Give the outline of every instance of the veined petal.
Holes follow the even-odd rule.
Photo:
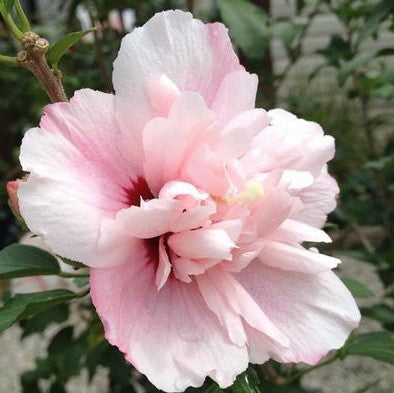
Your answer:
[[[136,252],[133,259],[120,266],[104,269],[92,269],[90,278],[92,300],[100,317],[104,324],[106,338],[125,353],[127,359],[159,389],[169,392],[180,392],[191,386],[201,386],[208,375],[224,388],[232,384],[238,374],[245,370],[248,364],[247,347],[239,347],[231,342],[216,317],[207,307],[195,283],[186,284],[170,277],[165,286],[158,292],[155,283],[155,265],[147,260],[145,250],[141,249],[140,253]]]
[[[235,71],[243,70],[233,49],[226,29],[221,23],[216,23],[205,25],[200,21],[193,18],[191,14],[176,10],[158,13],[143,26],[135,29],[131,33],[124,37],[118,56],[115,61],[113,78],[116,94],[118,119],[122,128],[129,136],[124,142],[130,149],[127,155],[132,158],[135,166],[141,165],[143,159],[142,140],[142,130],[147,121],[158,115],[156,106],[152,105],[151,94],[153,82],[163,74],[172,81],[180,92],[191,91],[199,93],[210,108],[226,75]],[[225,94],[223,85],[220,94]]]
[[[114,114],[114,99],[111,95],[88,90],[77,91],[69,103],[60,103],[47,106],[41,122],[41,128],[31,129],[26,133],[22,143],[20,158],[23,169],[30,172],[28,179],[19,188],[18,195],[22,216],[33,233],[43,236],[43,241],[54,252],[64,257],[79,261],[91,266],[95,265],[101,253],[98,244],[103,220],[114,219],[117,210],[128,205],[130,200],[130,193],[135,187],[134,182],[137,176],[123,159],[117,142],[120,132],[116,125]],[[117,260],[107,260],[103,265],[114,264]]]
[[[260,261],[266,265],[280,269],[294,271],[294,272],[311,273],[315,274],[328,271],[336,267],[341,261],[338,259],[330,256],[307,250],[301,246],[273,241],[264,240],[264,246],[259,256]]]
[[[357,306],[350,293],[341,281],[330,271],[319,274],[306,274],[275,269],[258,263],[251,263],[248,267],[235,276],[275,325],[290,338],[290,347],[285,350],[263,344],[249,335],[250,345],[254,347],[254,356],[261,351],[263,353],[269,349],[274,359],[283,362],[302,362],[310,364],[315,364],[331,350],[340,348],[344,343],[352,330],[359,324],[360,316]]]

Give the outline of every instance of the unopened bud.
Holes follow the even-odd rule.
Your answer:
[[[11,181],[7,181],[6,187],[8,195],[8,201],[9,205],[13,212],[15,216],[19,217],[21,216],[17,194],[18,189],[20,184],[23,181],[19,179]]]

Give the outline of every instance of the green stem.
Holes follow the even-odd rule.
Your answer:
[[[76,278],[89,277],[89,274],[87,273],[72,273],[60,271],[62,272],[58,273],[58,276],[65,278]]]
[[[22,30],[23,32],[27,32],[32,30],[31,29],[30,23],[20,3],[20,0],[14,0],[14,5],[21,24]]]
[[[16,57],[7,56],[3,55],[0,55],[0,63],[10,66],[18,66],[19,64],[19,63]]]
[[[89,286],[88,288],[85,289],[81,291],[76,293],[75,296],[77,298],[82,298],[89,294],[90,290]]]
[[[2,14],[3,16],[4,21],[8,29],[14,36],[17,40],[21,41],[24,36],[23,32],[19,29],[13,20],[11,14],[7,12]]]
[[[285,384],[289,384],[295,381],[296,381],[306,374],[310,372],[325,366],[332,363],[339,358],[337,353],[336,352],[333,356],[320,363],[316,365],[300,371],[292,376],[286,380]]]

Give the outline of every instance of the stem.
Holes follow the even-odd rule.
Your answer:
[[[27,32],[31,30],[30,22],[29,21],[25,14],[23,9],[20,3],[20,0],[14,0],[14,5],[22,27],[22,31],[25,32]]]
[[[90,290],[89,286],[88,288],[85,289],[81,291],[76,293],[75,296],[77,298],[82,298],[89,294]]]
[[[89,277],[89,274],[87,273],[74,273],[64,272],[62,271],[56,275],[60,276],[58,277],[69,278],[82,278]]]
[[[2,55],[0,55],[0,63],[10,66],[18,66],[19,64],[18,59],[15,57],[8,56]]]
[[[289,384],[299,379],[306,374],[310,372],[325,366],[332,363],[336,360],[338,359],[338,357],[337,353],[331,357],[324,361],[316,365],[300,371],[292,376],[286,380],[285,384]]]
[[[40,51],[33,50],[28,52],[19,52],[18,57],[21,65],[30,70],[39,82],[44,89],[50,99],[52,103],[61,102],[67,102],[68,100],[61,82],[60,77],[54,75],[51,70],[48,64],[44,53]]]
[[[17,40],[21,41],[24,36],[23,32],[19,29],[13,20],[11,14],[7,12],[7,13],[2,14],[3,18],[8,30],[12,33]]]

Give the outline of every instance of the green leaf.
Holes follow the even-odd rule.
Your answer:
[[[391,334],[387,332],[376,332],[372,333],[369,333],[352,336],[350,337],[344,347],[339,351],[339,355],[342,359],[349,355],[366,356],[394,365],[394,340]]]
[[[362,315],[376,320],[380,322],[385,328],[389,330],[393,330],[394,324],[394,308],[389,306],[385,304],[379,304],[371,307],[361,308]]]
[[[358,55],[349,61],[344,63],[340,68],[338,75],[338,80],[341,86],[350,75],[356,71],[358,71],[368,64],[370,61],[376,57],[376,53],[372,51],[370,52],[365,52]]]
[[[0,251],[0,279],[6,279],[37,275],[57,275],[60,271],[60,267],[55,257],[51,254],[39,248],[27,245],[15,244],[7,247]]]
[[[366,286],[362,283],[354,279],[353,279],[346,277],[342,277],[341,279],[352,294],[354,297],[359,298],[369,298],[373,296],[374,295],[372,291]]]
[[[47,57],[52,67],[56,68],[59,62],[68,49],[90,32],[91,32],[97,29],[93,28],[87,30],[75,32],[70,33],[61,38],[54,44],[50,47],[47,53]]]
[[[394,10],[394,2],[391,0],[382,0],[374,6],[367,14],[362,29],[360,29],[360,33],[357,42],[358,44],[365,39],[376,33],[379,27],[381,22]]]
[[[333,34],[330,38],[329,42],[325,48],[316,52],[326,57],[327,63],[339,68],[340,60],[351,60],[352,56],[352,52],[349,43],[342,38],[339,34]]]
[[[262,393],[262,388],[257,374],[252,366],[249,366],[248,370],[238,376],[234,384],[227,390],[233,393]]]
[[[0,332],[6,329],[16,322],[34,315],[49,309],[57,305],[68,301],[74,298],[77,295],[71,291],[62,289],[33,293],[18,294],[10,298],[0,310]]]
[[[247,0],[219,0],[218,4],[222,19],[229,28],[231,36],[237,45],[244,53],[248,57],[252,59],[262,59],[268,46],[271,35],[268,25],[268,17],[264,11]]]
[[[373,161],[368,161],[368,162],[364,164],[364,168],[369,169],[378,170],[382,170],[384,169],[393,163],[394,163],[394,155],[390,155]]]
[[[69,316],[69,312],[67,304],[60,304],[56,306],[35,315],[27,319],[21,321],[21,326],[23,330],[22,338],[24,338],[31,334],[39,332],[43,332],[47,327],[54,323],[61,323],[66,321]]]

